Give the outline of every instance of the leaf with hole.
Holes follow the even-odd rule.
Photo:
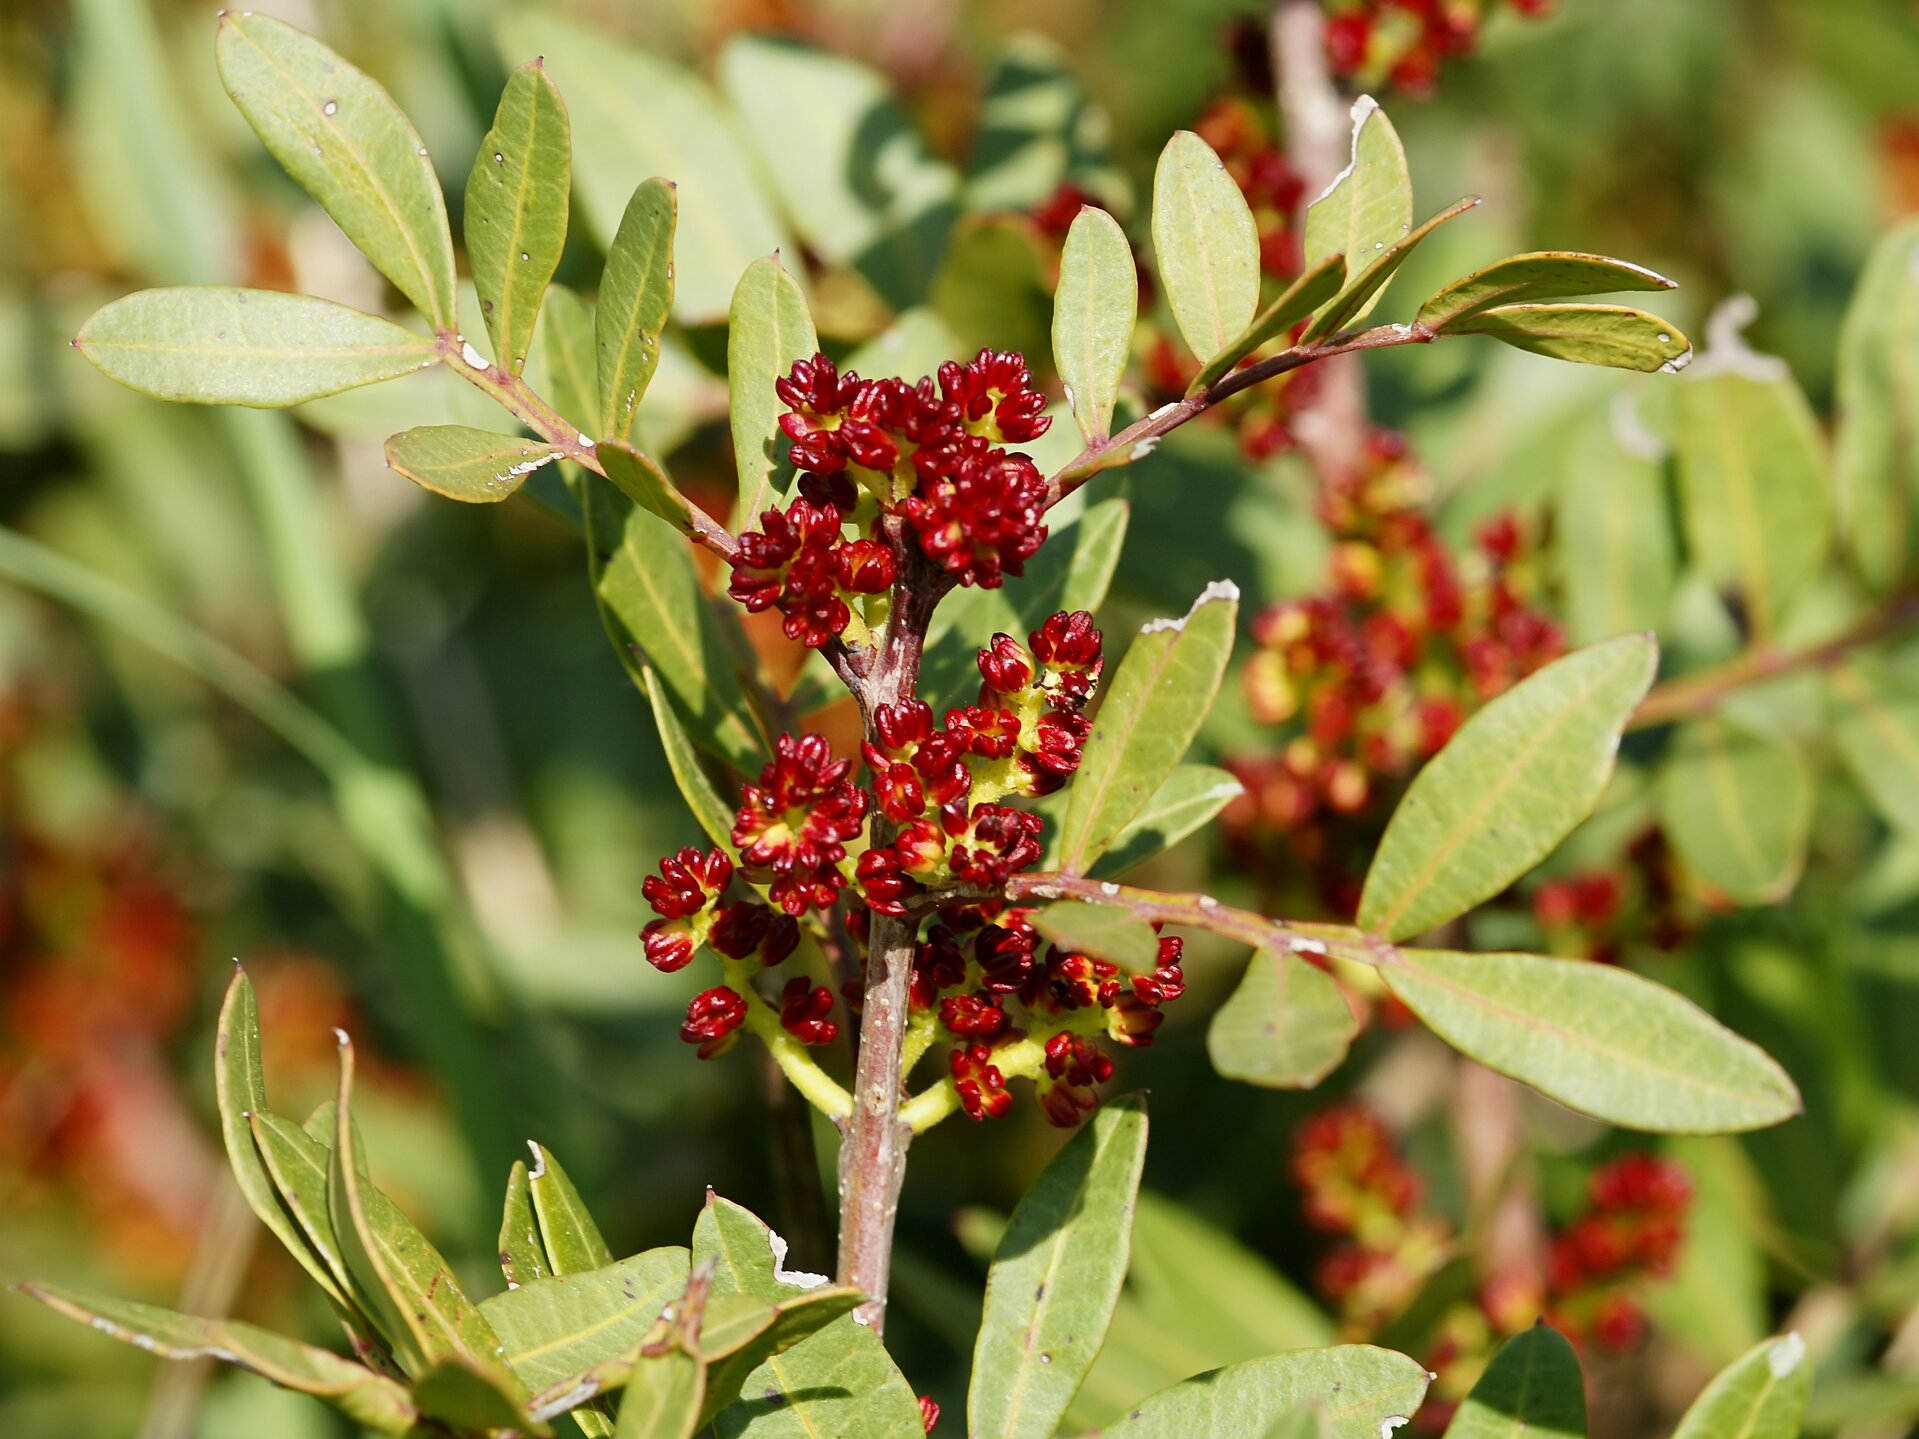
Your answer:
[[[268,16],[230,10],[221,12],[215,52],[222,81],[234,103],[279,163],[328,213],[348,238],[440,331],[458,331],[453,247],[444,200],[432,162],[417,131],[384,89],[314,37]]]
[[[515,376],[525,368],[544,294],[560,261],[566,236],[571,175],[571,143],[567,111],[558,90],[538,59],[518,67],[507,80],[492,126],[481,142],[465,190],[464,236],[483,317],[500,367]]]
[[[1304,239],[1305,270],[1312,272],[1331,256],[1344,255],[1346,285],[1351,285],[1377,257],[1403,240],[1412,229],[1413,195],[1404,149],[1391,122],[1370,96],[1363,96],[1352,105],[1352,140],[1349,165],[1307,209]],[[1377,295],[1348,318],[1353,321],[1365,317]]]
[[[89,361],[115,381],[154,398],[183,403],[281,408],[429,368],[440,359],[433,341],[382,319],[326,300],[281,292],[209,286],[139,291],[103,306],[86,321],[72,343]]]
[[[1521,1081],[1574,1110],[1625,1127],[1660,1133],[1736,1133],[1776,1124],[1800,1112],[1799,1092],[1779,1065],[1755,1045],[1726,1029],[1691,1001],[1641,976],[1614,966],[1516,953],[1467,953],[1405,949],[1381,965],[1387,987],[1444,1040],[1489,1068]]]
[[[1358,917],[1360,927],[1393,940],[1428,931],[1498,893],[1544,858],[1595,807],[1611,775],[1620,734],[1653,679],[1658,650],[1650,635],[1634,634],[1591,646],[1546,666],[1473,715],[1441,752],[1416,777],[1392,816],[1365,880]]]

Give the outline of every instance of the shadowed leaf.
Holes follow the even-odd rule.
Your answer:
[[[1214,1067],[1223,1077],[1271,1088],[1306,1088],[1314,1086],[1344,1060],[1358,1025],[1332,976],[1294,953],[1260,949],[1253,956],[1237,989],[1215,1014],[1208,1031],[1207,1048]]]
[[[495,503],[511,497],[535,471],[559,458],[562,451],[550,444],[457,425],[435,425],[414,428],[388,438],[384,448],[387,466],[423,487],[449,498],[471,503]]]

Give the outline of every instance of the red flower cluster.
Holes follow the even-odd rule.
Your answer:
[[[1596,1172],[1589,1182],[1587,1211],[1551,1242],[1547,1278],[1551,1294],[1550,1321],[1573,1337],[1589,1337],[1603,1348],[1622,1351],[1636,1343],[1643,1333],[1646,1319],[1631,1290],[1638,1280],[1668,1276],[1684,1238],[1685,1217],[1691,1201],[1691,1186],[1683,1170],[1673,1163],[1645,1153],[1627,1153]]]
[[[1456,560],[1421,507],[1425,485],[1397,435],[1375,432],[1362,471],[1321,495],[1322,518],[1335,539],[1328,586],[1320,593],[1270,606],[1253,624],[1257,651],[1241,671],[1250,709],[1259,722],[1289,728],[1293,737],[1275,753],[1228,760],[1247,793],[1224,814],[1229,838],[1256,862],[1332,861],[1322,898],[1336,910],[1347,904],[1329,829],[1339,817],[1370,813],[1381,794],[1442,748],[1470,712],[1564,651],[1564,639],[1556,623],[1528,604],[1527,554],[1517,522],[1502,518],[1483,529],[1476,553]]]
[[[1666,953],[1679,948],[1697,927],[1699,899],[1684,892],[1679,867],[1657,825],[1645,829],[1612,864],[1542,881],[1532,893],[1533,916],[1543,930],[1550,952],[1615,963],[1629,944],[1643,943]]]
[[[786,509],[763,512],[758,529],[741,535],[728,592],[754,612],[777,608],[787,636],[816,649],[845,632],[852,619],[849,597],[883,594],[894,585],[901,562],[879,520],[890,513],[903,517],[924,555],[966,584],[997,588],[1006,574],[1017,576],[1044,539],[1045,480],[1028,457],[998,447],[1036,440],[1052,423],[1021,355],[984,349],[967,365],[949,361],[915,386],[899,379],[864,380],[820,354],[799,362],[775,386],[787,410],[780,420],[802,493]],[[847,533],[862,522],[871,528],[865,538]],[[862,488],[878,508],[862,503]]]
[[[764,767],[758,785],[745,784],[731,837],[739,851],[742,873],[756,883],[771,883],[770,898],[790,916],[831,907],[846,882],[838,867],[846,856],[845,844],[861,834],[869,797],[847,779],[852,762],[834,759],[825,737],[809,733],[797,739],[787,734],[777,739],[775,758]]]
[[[1356,78],[1362,86],[1386,81],[1414,96],[1431,95],[1443,61],[1470,53],[1490,0],[1331,0],[1326,39],[1329,61],[1337,75]],[[1512,10],[1534,18],[1549,11],[1551,0],[1510,0]]]

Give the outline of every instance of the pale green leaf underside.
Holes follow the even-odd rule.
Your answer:
[[[1909,217],[1883,235],[1875,246],[1858,281],[1841,327],[1836,365],[1836,404],[1841,420],[1836,439],[1835,471],[1846,522],[1846,537],[1862,572],[1877,591],[1886,592],[1911,575],[1919,550],[1919,408],[1919,228],[1919,219]]]
[[[1190,131],[1178,131],[1166,145],[1156,167],[1151,228],[1159,276],[1178,325],[1190,349],[1203,363],[1222,350],[1252,321],[1258,304],[1260,274],[1257,230],[1251,211],[1238,186],[1208,144]]]
[[[1304,241],[1305,266],[1309,272],[1333,255],[1345,255],[1345,279],[1350,285],[1379,255],[1405,238],[1412,228],[1413,194],[1405,154],[1394,127],[1370,97],[1362,97],[1353,105],[1353,138],[1349,166],[1307,210]],[[1362,305],[1349,319],[1362,319],[1375,302],[1376,298]]]
[[[1245,790],[1232,773],[1214,766],[1182,763],[1176,767],[1137,813],[1116,835],[1107,850],[1090,868],[1091,877],[1114,878],[1171,847],[1204,826]]]
[[[385,457],[390,468],[425,488],[452,499],[474,504],[503,501],[516,492],[533,472],[559,458],[562,451],[550,444],[457,425],[417,426],[386,440]]]
[[[1298,276],[1278,298],[1252,320],[1244,332],[1205,364],[1188,388],[1188,395],[1201,394],[1225,375],[1245,357],[1292,327],[1337,295],[1345,284],[1344,255],[1331,255]]]
[[[1701,878],[1741,904],[1777,902],[1789,893],[1803,867],[1813,808],[1813,778],[1807,759],[1794,746],[1708,719],[1685,727],[1671,746],[1659,772],[1657,793],[1661,823],[1674,852]]]
[[[1450,322],[1443,333],[1450,335],[1485,335],[1522,350],[1559,360],[1643,372],[1678,371],[1690,360],[1691,343],[1673,323],[1650,313],[1626,306],[1565,304],[1521,304],[1484,309]]]
[[[1463,1053],[1580,1112],[1629,1128],[1662,1133],[1721,1133],[1756,1129],[1783,1121],[1799,1111],[1799,1093],[1780,1066],[1756,1046],[1726,1029],[1691,1001],[1627,970],[1591,962],[1508,953],[1477,954],[1407,949],[1382,968],[1390,989],[1438,1035]]]
[[[73,343],[92,363],[120,384],[160,399],[186,403],[281,408],[428,368],[439,359],[434,342],[383,319],[326,300],[281,292],[221,287],[184,287],[136,292],[106,305],[85,323]]]
[[[1496,894],[1546,856],[1595,806],[1611,774],[1621,730],[1650,685],[1657,663],[1657,648],[1649,635],[1628,635],[1573,653],[1537,672],[1475,714],[1415,779],[1394,813],[1367,876],[1358,917],[1361,927],[1394,940],[1418,935]]]
[[[383,88],[312,36],[272,18],[247,12],[223,11],[215,50],[223,83],[238,108],[284,169],[325,209],[352,242],[441,332],[458,329],[453,249],[444,200],[434,168],[419,134]]]
[[[637,504],[670,524],[688,537],[697,533],[691,503],[671,482],[658,465],[648,456],[617,440],[602,440],[595,451],[607,479]]]
[[[486,327],[493,340],[498,364],[512,374],[520,374],[527,360],[543,296],[559,262],[566,237],[571,176],[571,144],[566,109],[558,91],[538,60],[514,70],[503,92],[491,130],[483,138],[466,186],[463,224],[467,251]]]
[[[1239,986],[1211,1020],[1206,1045],[1215,1070],[1226,1078],[1270,1088],[1311,1088],[1343,1062],[1358,1024],[1332,976],[1290,951],[1261,950],[1253,954]]]
[[[689,1255],[685,1247],[662,1247],[589,1271],[556,1274],[487,1298],[479,1308],[505,1347],[504,1360],[531,1390],[543,1390],[625,1352],[642,1339],[668,1303],[686,1287]]]
[[[615,1439],[691,1439],[698,1429],[706,1388],[706,1368],[698,1359],[677,1347],[660,1354],[642,1357],[629,1378],[622,1397]]]
[[[1672,1439],[1797,1439],[1813,1379],[1813,1366],[1800,1335],[1793,1333],[1765,1341],[1719,1374],[1688,1409],[1674,1433]]]
[[[1260,1435],[1291,1411],[1307,1405],[1318,1407],[1329,1439],[1380,1439],[1417,1411],[1428,1385],[1426,1369],[1403,1354],[1363,1344],[1270,1355],[1242,1362],[1181,1382],[1144,1400],[1126,1416],[1098,1432],[1102,1439],[1189,1439],[1202,1435]]]
[[[1417,321],[1435,329],[1445,329],[1462,316],[1493,307],[1620,292],[1675,289],[1675,282],[1641,267],[1608,257],[1571,251],[1544,251],[1510,256],[1449,284],[1427,300],[1418,311]]]
[[[1138,306],[1138,279],[1129,241],[1115,219],[1103,210],[1086,205],[1073,220],[1063,247],[1052,322],[1052,344],[1056,364],[1078,426],[1089,444],[1107,437],[1129,355]]]
[[[1596,421],[1588,425],[1567,454],[1553,509],[1554,534],[1579,537],[1577,542],[1556,547],[1567,625],[1572,643],[1581,646],[1633,631],[1656,629],[1666,618],[1678,572],[1677,542],[1665,465],[1658,459],[1624,449],[1609,422]]]
[[[1899,695],[1854,668],[1835,672],[1832,683],[1839,700],[1834,740],[1849,773],[1881,817],[1906,835],[1919,838],[1919,699]]]
[[[1100,1348],[1126,1272],[1133,1211],[1149,1127],[1142,1100],[1128,1096],[1104,1106],[1058,1154],[1016,1207],[991,1266],[968,1399],[968,1432],[983,1439],[1050,1439]]]
[[[775,383],[789,374],[794,364],[818,352],[818,339],[804,292],[776,255],[756,259],[741,276],[731,299],[727,345],[729,416],[739,483],[735,526],[742,530],[753,527],[766,507],[785,490],[792,468],[786,457],[790,445],[777,424],[786,407],[775,392]]]
[[[678,208],[673,184],[653,177],[637,187],[626,208],[608,253],[595,314],[603,439],[631,440],[641,400],[658,365],[660,337],[672,309],[674,290],[674,241]]]

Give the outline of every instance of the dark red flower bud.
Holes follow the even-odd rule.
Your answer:
[[[1019,716],[1010,710],[973,706],[950,710],[945,717],[946,730],[969,754],[987,759],[1005,759],[1016,751],[1021,729]]]
[[[743,960],[753,953],[765,938],[768,924],[775,914],[768,906],[754,902],[737,902],[720,911],[707,941],[717,952],[737,960]]]
[[[860,539],[844,545],[836,553],[837,572],[841,586],[850,592],[862,594],[880,594],[891,588],[896,575],[896,562],[890,549],[881,542],[870,539]]]
[[[996,997],[974,994],[948,996],[940,1004],[940,1020],[946,1029],[957,1036],[975,1039],[990,1039],[1006,1027],[1007,1018]]]
[[[923,889],[919,883],[902,873],[900,855],[892,846],[866,850],[856,861],[856,873],[862,897],[875,912],[892,915],[906,914],[907,903]]]
[[[1014,696],[1026,690],[1035,678],[1034,657],[1009,634],[994,634],[990,645],[978,652],[978,664],[985,686],[979,703],[984,706],[997,706],[998,700],[984,691],[996,692],[998,696]]]
[[[1022,576],[1025,563],[1047,537],[1042,515],[1046,482],[1029,457],[997,450],[968,450],[952,474],[922,479],[921,491],[901,502],[900,510],[915,530],[926,556],[957,576],[961,584],[998,588],[1004,575]]]
[[[945,924],[936,924],[916,947],[910,990],[911,1004],[915,1009],[932,1009],[942,992],[963,983],[966,975],[966,964],[956,933]]]
[[[830,1043],[838,1036],[838,1026],[828,1018],[833,1006],[833,993],[824,986],[813,986],[808,976],[798,975],[790,979],[782,992],[780,1014],[782,1027],[804,1044],[814,1046]]]
[[[1088,611],[1058,612],[1030,635],[1032,653],[1044,672],[1039,684],[1056,707],[1072,710],[1083,708],[1095,689],[1103,669],[1103,636]]]
[[[659,862],[660,876],[646,876],[642,883],[642,894],[657,915],[670,920],[687,918],[704,910],[716,899],[731,877],[733,861],[721,850],[715,849],[704,855],[696,848],[688,847]]]
[[[952,1073],[964,1112],[975,1121],[1002,1117],[1011,1110],[1012,1096],[1006,1089],[1003,1074],[991,1061],[991,1050],[983,1044],[955,1047],[950,1058]]]
[[[762,771],[759,785],[743,785],[741,805],[732,834],[745,874],[756,883],[771,881],[771,898],[791,916],[833,904],[845,882],[836,866],[845,858],[845,844],[862,831],[868,796],[849,782],[850,761],[834,759],[824,736],[809,734],[802,737],[780,736],[775,757]]]
[[[940,1406],[928,1396],[922,1395],[918,1400],[924,1434],[932,1434],[941,1414]]]
[[[685,967],[694,956],[697,946],[689,925],[683,920],[656,919],[648,923],[641,932],[645,955],[649,963],[662,972],[673,972]]]
[[[720,986],[701,993],[688,1005],[687,1018],[680,1031],[681,1040],[698,1046],[698,1057],[702,1059],[716,1058],[731,1048],[737,1039],[737,1031],[747,1016],[747,1000],[728,986]]]
[[[956,407],[972,433],[1000,441],[1023,444],[1039,437],[1050,427],[1050,418],[1044,417],[1045,398],[1031,388],[1030,372],[1022,356],[1014,352],[998,352],[983,348],[966,366],[950,361],[940,366],[939,379],[946,402]]]
[[[1099,1104],[1098,1086],[1112,1077],[1112,1060],[1087,1039],[1071,1033],[1058,1033],[1046,1042],[1045,1078],[1039,1085],[1038,1097],[1048,1121],[1058,1127],[1073,1127]]]

